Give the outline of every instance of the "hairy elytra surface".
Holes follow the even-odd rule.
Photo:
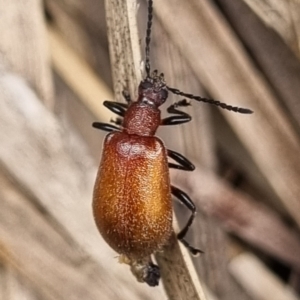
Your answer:
[[[125,132],[115,132],[109,134],[105,140],[102,158],[95,185],[93,204],[93,210],[97,226],[104,239],[115,251],[132,259],[141,259],[151,254],[167,242],[172,230],[172,208],[168,167],[165,147],[157,137],[147,137],[135,135],[130,135]]]

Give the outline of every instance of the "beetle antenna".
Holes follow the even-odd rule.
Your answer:
[[[206,103],[214,105],[230,111],[231,111],[244,114],[251,114],[254,112],[251,110],[246,108],[242,108],[226,104],[217,100],[205,98],[204,97],[196,96],[192,94],[185,93],[177,89],[173,88],[167,86],[167,89],[171,92],[177,95],[183,96],[188,98],[193,99],[197,101]]]
[[[147,77],[150,77],[150,49],[151,35],[151,31],[153,15],[153,0],[149,0],[148,3],[148,18],[147,25],[145,43],[146,41],[145,54],[145,68]]]

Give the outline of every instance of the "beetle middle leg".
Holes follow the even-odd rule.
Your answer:
[[[175,151],[168,149],[167,150],[167,155],[178,163],[179,164],[171,163],[169,162],[168,164],[169,168],[172,168],[187,171],[191,171],[195,170],[195,166],[185,157],[181,154]]]

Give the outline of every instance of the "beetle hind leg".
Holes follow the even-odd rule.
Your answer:
[[[171,193],[183,204],[189,209],[192,213],[188,221],[184,227],[177,235],[178,240],[181,241],[184,246],[189,250],[192,255],[196,256],[201,253],[203,253],[203,251],[199,249],[192,247],[184,238],[193,222],[196,214],[196,208],[193,202],[187,194],[181,190],[174,186],[171,186]]]

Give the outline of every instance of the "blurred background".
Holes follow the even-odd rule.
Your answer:
[[[193,0],[187,1],[173,0],[155,1],[151,55],[152,68],[164,72],[167,84],[186,92],[216,99],[229,104],[252,109],[255,114],[247,115],[238,114],[191,100],[191,106],[185,110],[193,117],[193,122],[178,126],[160,128],[158,134],[169,148],[185,155],[198,167],[194,172],[172,171],[172,182],[190,195],[197,206],[198,214],[187,239],[206,253],[193,260],[198,274],[208,291],[207,300],[263,300],[267,299],[292,300],[300,299],[300,141],[299,137],[300,113],[300,54],[299,49],[300,27],[300,1],[260,0]],[[169,299],[162,287],[152,288],[136,282],[126,265],[119,264],[116,254],[105,244],[95,228],[91,208],[92,191],[105,133],[91,127],[92,121],[109,122],[113,115],[102,106],[103,101],[120,99],[120,83],[117,78],[118,62],[114,62],[114,72],[111,68],[104,0],[46,0],[0,1],[0,142],[0,299],[8,300],[67,299]],[[148,2],[140,0],[138,4],[137,24],[143,57]],[[175,210],[181,227],[185,224],[190,212],[174,201]],[[180,98],[172,94],[163,109]],[[120,68],[121,75],[127,71]]]

